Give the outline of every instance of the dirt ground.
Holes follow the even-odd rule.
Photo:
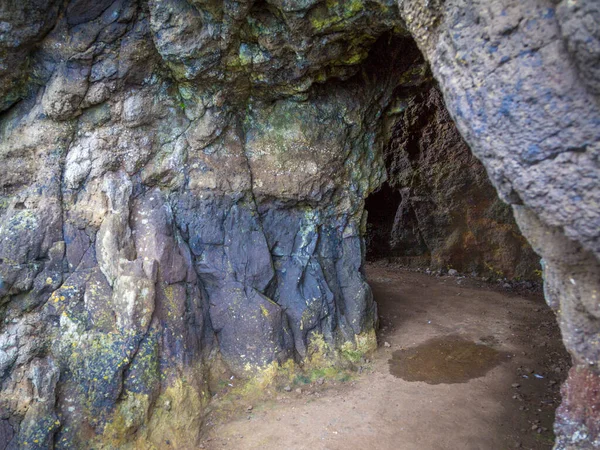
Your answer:
[[[208,421],[210,428],[202,447],[212,449],[224,448],[245,449],[371,449],[392,450],[475,449],[488,450],[516,448],[551,449],[553,442],[552,424],[555,410],[560,400],[559,386],[568,371],[569,359],[562,345],[553,312],[546,306],[540,292],[516,292],[511,288],[501,288],[474,279],[446,276],[440,277],[380,264],[367,267],[368,278],[379,306],[380,320],[379,349],[351,381],[315,383],[272,393],[272,398],[255,405],[239,405],[238,412],[219,422]]]

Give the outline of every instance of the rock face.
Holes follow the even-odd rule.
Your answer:
[[[207,372],[219,358],[237,375],[248,376],[287,359],[304,360],[315,339],[333,349],[358,352],[373,343],[377,309],[363,275],[364,199],[386,179],[383,145],[390,140],[389,125],[403,116],[397,100],[431,80],[409,31],[431,64],[453,118],[504,199],[513,205],[520,225],[544,260],[547,298],[559,310],[565,340],[579,367],[565,388],[569,393],[558,422],[559,446],[593,446],[596,428],[583,419],[588,396],[581,392],[598,378],[597,309],[599,234],[597,55],[596,10],[592,1],[554,6],[543,1],[478,3],[402,1],[399,9],[393,0],[296,0],[200,2],[188,0],[77,0],[4,2],[0,8],[0,383],[0,448],[195,448],[208,399]]]
[[[539,280],[539,258],[519,232],[510,208],[499,199],[488,178],[484,167],[473,155],[448,114],[439,89],[430,83],[425,83],[419,90],[413,89],[397,96],[395,107],[399,110],[398,119],[392,128],[390,140],[384,151],[388,176],[387,185],[367,199],[366,206],[369,215],[367,229],[367,257],[374,259],[383,257],[392,258],[412,266],[439,269],[453,269],[466,273],[476,273],[489,276]]]
[[[304,360],[314,340],[355,355],[375,344],[376,306],[363,274],[363,199],[386,178],[382,155],[383,116],[398,84],[409,86],[424,76],[425,65],[414,43],[405,35],[394,2],[230,2],[207,4],[177,0],[138,2],[134,0],[98,1],[75,0],[68,2],[12,2],[0,8],[2,57],[1,87],[0,154],[3,170],[0,180],[0,427],[2,448],[165,448],[196,448],[209,391],[206,372],[220,360],[235,374],[245,378],[287,359]]]
[[[565,343],[575,365],[563,389],[564,402],[558,411],[555,429],[558,449],[584,449],[600,447],[596,388],[600,380],[599,357],[600,313],[598,299],[600,284],[600,103],[598,95],[598,68],[600,16],[597,3],[593,0],[551,2],[540,0],[521,1],[503,0],[492,2],[404,0],[398,4],[407,26],[431,65],[433,73],[440,85],[449,111],[473,152],[485,165],[491,180],[503,199],[512,205],[519,226],[543,261],[546,300],[557,312]]]

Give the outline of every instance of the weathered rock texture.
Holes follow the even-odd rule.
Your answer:
[[[397,94],[395,106],[399,112],[397,122],[392,126],[391,138],[384,151],[388,176],[387,185],[367,199],[368,220],[367,231],[367,257],[374,259],[385,257],[415,267],[429,267],[433,269],[449,269],[489,276],[539,280],[539,258],[520,233],[509,206],[501,201],[488,178],[484,167],[473,155],[448,114],[439,90],[428,82],[419,89],[411,89]]]
[[[0,448],[195,448],[209,394],[205,373],[218,355],[235,374],[247,376],[281,360],[306,358],[313,339],[349,353],[365,348],[372,337],[377,312],[361,269],[363,258],[364,198],[385,180],[383,150],[398,91],[421,85],[429,77],[408,28],[431,64],[454,120],[505,200],[515,205],[520,225],[545,260],[547,297],[560,311],[565,340],[579,367],[565,388],[569,392],[558,422],[559,446],[594,446],[596,428],[584,414],[588,399],[581,386],[593,386],[598,376],[598,282],[599,229],[597,57],[596,11],[593,1],[555,5],[541,0],[523,2],[401,1],[401,19],[394,0],[294,0],[201,2],[189,0],[21,0],[0,4],[0,327]]]
[[[598,96],[598,70],[600,17],[597,1],[591,0],[551,2],[543,0],[478,2],[457,0],[445,1],[405,0],[399,2],[402,17],[428,60],[444,94],[447,107],[474,154],[483,162],[493,183],[503,199],[512,205],[520,229],[543,259],[546,298],[558,314],[564,340],[575,365],[563,389],[564,403],[559,409],[555,429],[557,436],[556,449],[600,448],[597,388],[600,377],[600,160],[600,100]]]
[[[127,448],[195,448],[201,428],[204,405],[210,395],[206,376],[212,362],[220,358],[236,376],[250,376],[273,363],[306,358],[314,339],[353,357],[373,345],[377,310],[363,275],[363,202],[385,176],[382,154],[383,115],[398,84],[409,86],[424,77],[426,64],[402,27],[394,2],[285,1],[281,2],[95,1],[75,0],[68,2],[11,2],[0,7],[2,61],[0,133],[1,188],[0,207],[0,425],[2,448]]]

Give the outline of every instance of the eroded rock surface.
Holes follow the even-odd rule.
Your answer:
[[[543,259],[546,299],[557,312],[565,343],[573,358],[575,367],[563,389],[565,402],[559,410],[555,429],[557,436],[556,449],[600,448],[597,419],[593,412],[598,400],[592,394],[599,376],[598,341],[600,326],[598,311],[600,239],[600,107],[597,88],[597,70],[599,18],[597,1],[553,2],[541,0],[521,1],[504,0],[492,2],[403,0],[399,4],[402,17],[428,60],[443,92],[448,109],[472,151],[484,164],[492,182],[504,200],[511,204],[521,230]]]
[[[487,175],[484,166],[474,156],[456,128],[446,109],[439,88],[426,82],[420,89],[403,90],[395,100],[395,107],[398,111],[398,120],[392,126],[390,140],[384,151],[388,177],[387,184],[367,199],[366,207],[369,213],[367,232],[367,258],[390,258],[411,266],[441,270],[453,269],[463,273],[538,281],[540,272],[539,258],[520,233],[509,206],[500,200]]]
[[[363,199],[386,178],[382,155],[383,115],[398,85],[418,82],[426,73],[424,61],[402,27],[394,2],[228,2],[203,4],[181,0],[139,2],[131,0],[89,2],[76,0],[59,5],[52,2],[10,3],[0,9],[2,36],[0,154],[3,170],[0,182],[0,375],[2,383],[0,418],[1,448],[124,448],[128,446],[192,448],[197,444],[209,391],[207,373],[218,360],[237,376],[248,377],[275,363],[307,358],[312,341],[356,355],[373,345],[377,310],[363,274]]]

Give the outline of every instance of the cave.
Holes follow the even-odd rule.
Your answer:
[[[499,199],[482,163],[474,157],[447,111],[438,86],[433,82],[400,94],[397,104],[402,105],[389,129],[384,147],[386,180],[365,199],[365,270],[377,304],[380,324],[378,338],[388,350],[388,367],[391,374],[403,380],[431,385],[429,393],[419,398],[433,410],[444,410],[444,402],[470,404],[463,392],[454,398],[452,388],[443,392],[444,401],[435,393],[438,386],[466,382],[472,379],[489,380],[505,371],[512,388],[496,396],[497,405],[506,412],[494,415],[491,408],[482,407],[472,414],[470,406],[454,409],[469,429],[485,429],[490,433],[485,448],[550,448],[552,424],[561,397],[557,386],[565,380],[571,362],[561,341],[558,326],[553,323],[555,315],[542,299],[539,257],[522,235],[509,206]],[[405,417],[418,414],[427,417],[427,408],[420,405],[402,406],[403,391],[373,380],[372,393],[376,398],[382,389],[388,392],[387,400],[401,402],[386,412],[386,420],[406,425]],[[410,432],[395,432],[395,440],[418,441],[423,448],[433,448],[441,442],[437,433],[429,429],[430,424],[413,423]],[[436,416],[436,425],[447,433],[448,447],[461,440],[461,426],[442,414]],[[495,390],[494,381],[488,381],[484,391],[473,386],[470,395],[484,399]],[[377,424],[377,415],[370,413],[372,405],[365,401],[359,403],[364,415]],[[395,445],[382,437],[379,443],[385,448]],[[521,432],[524,422],[532,425],[525,434]],[[537,412],[535,418],[526,416],[532,410]],[[495,427],[502,430],[494,439]]]
[[[187,0],[25,0],[0,6],[0,449],[261,447],[266,440],[274,447],[365,448],[381,437],[384,448],[452,447],[593,449],[600,441],[600,311],[597,299],[600,288],[600,124],[598,54],[600,16],[594,0],[570,1],[290,0],[202,2]]]
[[[411,89],[407,94],[399,93],[395,101],[402,105],[394,123],[390,126],[384,150],[386,181],[366,198],[367,228],[365,235],[367,261],[386,259],[411,267],[442,271],[452,270],[471,275],[539,282],[541,270],[538,256],[523,236],[514,220],[510,207],[499,199],[483,165],[472,153],[458,131],[445,106],[441,93],[435,83],[424,83],[417,89]]]

